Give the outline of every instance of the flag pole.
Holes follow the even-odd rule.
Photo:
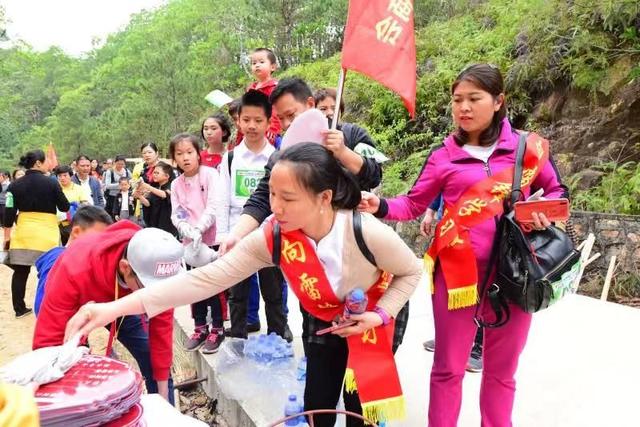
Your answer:
[[[343,91],[346,75],[346,68],[341,67],[338,84],[335,103],[335,109],[332,121],[331,128],[334,131],[337,127],[340,114],[340,107],[342,99]]]

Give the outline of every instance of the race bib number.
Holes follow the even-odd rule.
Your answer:
[[[236,170],[235,181],[235,196],[237,197],[248,198],[254,192],[258,185],[260,181],[264,176],[265,174],[264,170],[252,170],[240,169]]]

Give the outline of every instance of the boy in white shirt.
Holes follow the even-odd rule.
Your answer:
[[[219,207],[216,213],[217,222],[218,240],[223,241],[230,228],[234,226],[241,214],[244,205],[257,186],[265,172],[264,168],[270,156],[275,150],[265,136],[270,124],[272,109],[267,96],[256,90],[249,90],[241,99],[239,114],[240,128],[245,138],[232,151],[225,153],[220,166],[220,176],[223,188],[218,193],[219,201],[215,204]],[[283,276],[277,266],[260,270],[258,274],[260,290],[264,301],[268,328],[267,333],[274,332],[284,337],[287,322],[283,306],[282,284]],[[247,338],[247,307],[251,281],[250,277],[231,288],[229,301],[231,318],[231,337]]]

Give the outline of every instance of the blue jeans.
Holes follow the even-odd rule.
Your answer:
[[[257,274],[253,274],[250,279],[251,281],[248,301],[247,324],[255,324],[259,323],[260,294],[258,281]]]
[[[257,274],[251,275],[251,285],[248,303],[247,324],[254,324],[259,323],[259,318],[260,294]],[[288,298],[288,287],[287,282],[283,279],[282,286],[283,307],[285,315],[288,315],[287,296]]]
[[[144,379],[148,393],[158,393],[158,387],[157,382],[153,379],[153,375],[150,354],[148,331],[148,320],[144,319],[145,325],[143,326],[141,316],[125,316],[120,324],[117,320],[116,325],[120,325],[118,332],[117,338],[122,344],[131,354],[138,364],[141,373]],[[168,397],[170,404],[174,404],[173,382],[171,377],[168,378]],[[107,329],[112,325],[110,324]]]

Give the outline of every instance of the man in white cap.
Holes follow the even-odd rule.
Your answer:
[[[183,246],[171,235],[163,230],[152,228],[143,229],[129,221],[121,221],[109,227],[105,231],[82,237],[66,250],[53,267],[47,280],[47,289],[36,324],[33,341],[33,349],[63,344],[66,322],[87,302],[106,302],[115,300],[144,287],[152,286],[155,282],[182,272]],[[172,402],[173,396],[170,369],[172,360],[173,312],[169,310],[149,320],[136,316],[129,316],[119,319],[109,326],[110,333],[107,354],[111,354],[113,339],[118,339],[129,351],[138,363],[149,393],[159,393]]]

